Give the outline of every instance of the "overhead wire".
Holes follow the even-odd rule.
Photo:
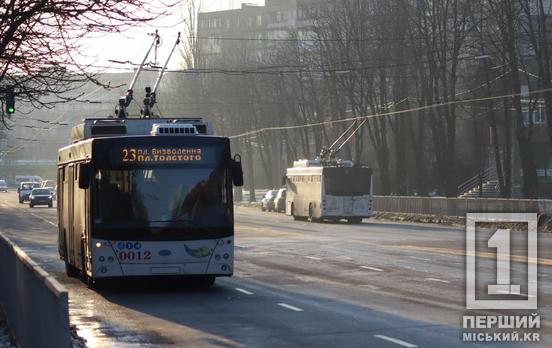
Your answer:
[[[506,95],[477,98],[448,101],[450,102],[439,103],[402,110],[388,112],[362,116],[353,117],[342,119],[325,121],[301,125],[287,126],[265,127],[235,135],[229,136],[227,137],[231,139],[236,139],[246,137],[263,132],[272,131],[310,128],[340,123],[390,116],[395,116],[420,111],[428,110],[448,106],[467,103],[495,100],[513,97],[524,96],[530,94],[538,94],[552,92],[552,87],[544,89],[521,93],[514,93]]]

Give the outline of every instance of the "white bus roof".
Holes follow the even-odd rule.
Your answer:
[[[72,141],[75,142],[86,139],[98,137],[113,136],[147,135],[151,135],[154,124],[158,127],[177,127],[178,125],[182,127],[194,127],[199,135],[213,135],[214,133],[212,124],[199,118],[128,118],[124,119],[110,118],[90,118],[84,119],[82,123],[75,126],[72,130]]]

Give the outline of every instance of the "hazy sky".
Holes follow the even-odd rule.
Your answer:
[[[152,40],[148,33],[153,33],[157,28],[162,39],[162,44],[158,50],[157,61],[160,66],[164,63],[176,39],[178,31],[182,31],[181,16],[179,11],[175,10],[171,16],[162,19],[145,26],[134,28],[121,35],[110,35],[95,39],[87,39],[83,47],[82,54],[87,57],[80,60],[93,65],[103,67],[110,67],[109,71],[113,72],[120,68],[131,68],[131,66],[109,62],[109,60],[126,61],[131,61],[134,63],[140,63],[151,44]],[[240,7],[241,2],[250,3],[264,4],[264,0],[249,0],[245,1],[235,0],[203,0],[205,11],[214,11]],[[176,50],[169,64],[169,69],[174,69],[179,67],[180,61]],[[150,57],[150,61],[153,61],[153,51]]]

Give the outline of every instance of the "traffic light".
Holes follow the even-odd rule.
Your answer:
[[[15,93],[12,91],[8,91],[6,95],[6,112],[7,114],[11,114],[15,113]]]

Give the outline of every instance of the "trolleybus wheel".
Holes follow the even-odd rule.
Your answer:
[[[310,222],[314,222],[315,220],[315,218],[313,216],[313,212],[312,203],[309,204],[308,213],[308,221]]]
[[[295,221],[300,220],[300,218],[299,217],[295,215],[294,209],[294,205],[292,202],[290,205],[290,213]]]
[[[360,224],[362,222],[362,218],[360,217],[351,217],[347,219],[348,223],[351,224]]]
[[[68,262],[66,260],[65,262],[65,270],[68,277],[77,277],[79,274],[79,270]]]
[[[215,282],[216,278],[215,276],[202,276],[197,278],[197,285],[205,288],[213,286]]]

